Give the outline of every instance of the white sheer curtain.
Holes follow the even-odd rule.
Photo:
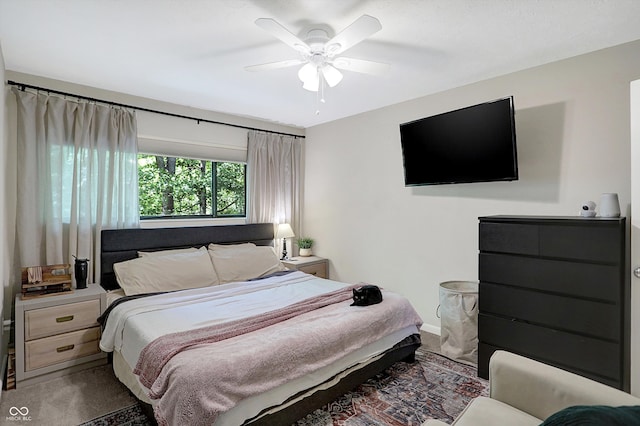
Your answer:
[[[137,134],[135,113],[92,103],[71,101],[46,94],[21,91],[14,87],[13,91],[17,100],[18,176],[17,224],[16,228],[18,260],[21,266],[67,263],[73,264],[73,256],[90,259],[88,282],[98,282],[100,271],[100,233],[102,229],[133,227],[139,226],[137,171]]]
[[[249,223],[289,223],[297,237],[301,236],[302,196],[303,181],[302,158],[302,139],[296,137],[257,131],[249,131],[248,136],[247,169],[248,193],[248,211],[247,215]],[[289,253],[293,252],[297,248],[288,246]],[[281,248],[276,247],[278,254]]]

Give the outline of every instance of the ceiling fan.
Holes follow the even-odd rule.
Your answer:
[[[343,76],[339,69],[375,75],[380,75],[388,69],[389,64],[341,56],[343,52],[380,30],[382,27],[378,19],[368,15],[363,15],[334,37],[330,38],[325,30],[319,29],[311,29],[303,40],[293,34],[275,20],[268,18],[262,18],[255,20],[256,24],[300,53],[300,58],[256,65],[244,67],[248,71],[259,71],[276,69],[304,64],[298,72],[298,77],[303,83],[303,88],[310,91],[318,91],[325,81],[330,87],[334,87],[342,80]]]

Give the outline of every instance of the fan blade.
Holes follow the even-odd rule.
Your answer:
[[[363,15],[326,43],[332,55],[336,55],[346,50],[382,29],[382,27],[378,19],[368,15]]]
[[[339,69],[374,75],[380,75],[385,73],[390,68],[389,64],[346,57],[341,57],[333,60],[332,65]]]
[[[275,20],[268,18],[260,18],[255,21],[256,25],[257,25],[265,30],[294,49],[302,53],[308,53],[310,50],[309,46],[303,41],[289,31]]]
[[[246,66],[244,69],[251,72],[262,71],[277,69],[298,65],[305,63],[305,61],[301,59],[294,59],[290,60],[287,60],[269,63],[259,64],[250,66]]]

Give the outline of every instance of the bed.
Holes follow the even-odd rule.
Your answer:
[[[155,417],[159,424],[267,425],[292,423],[357,386],[397,361],[413,361],[415,351],[420,345],[419,328],[422,321],[405,298],[383,290],[384,301],[376,306],[350,307],[351,291],[358,286],[315,277],[298,271],[285,271],[281,264],[263,266],[262,259],[273,255],[273,226],[269,224],[240,225],[174,228],[106,230],[102,232],[101,285],[108,290],[109,307],[100,347],[111,354],[115,374]],[[127,267],[148,262],[153,274],[164,267],[163,278],[170,279],[176,268],[171,262],[198,258],[203,266],[205,251],[220,282],[204,285],[181,284],[177,291],[150,291],[146,285],[138,290],[134,278],[138,270]],[[260,259],[243,255],[259,253]],[[138,280],[148,279],[145,271]]]

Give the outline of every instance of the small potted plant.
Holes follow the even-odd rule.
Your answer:
[[[314,242],[315,241],[311,238],[307,237],[301,237],[296,240],[296,242],[299,248],[299,254],[302,258],[303,257],[311,256],[312,252],[312,246]]]

